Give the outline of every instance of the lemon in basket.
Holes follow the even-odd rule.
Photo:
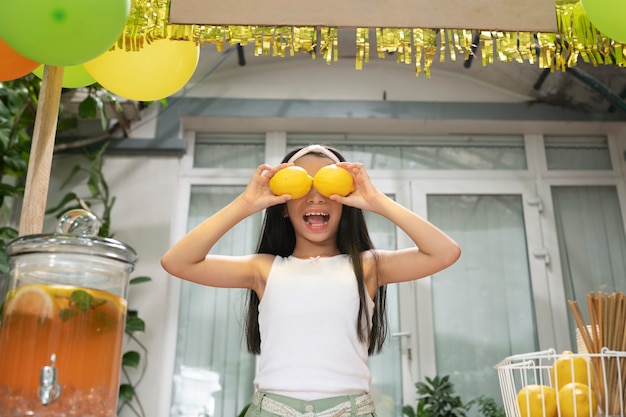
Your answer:
[[[313,179],[313,186],[317,189],[319,193],[326,197],[335,194],[345,197],[353,191],[354,191],[354,185],[352,175],[345,169],[333,164],[322,167],[318,170]]]
[[[517,400],[519,407],[521,417],[557,417],[557,407],[556,390],[550,386],[535,384],[531,384],[520,389],[517,394]]]
[[[313,180],[306,170],[304,168],[297,166],[289,166],[280,170],[273,175],[269,182],[270,190],[276,195],[290,194],[294,200],[305,196],[309,192]]]
[[[590,385],[589,371],[589,365],[587,361],[584,357],[575,355],[570,351],[564,351],[555,362],[551,369],[551,374],[553,385],[556,387],[557,391],[567,384],[574,382]]]
[[[558,392],[558,406],[561,417],[593,417],[597,409],[597,402],[595,394],[586,384],[572,382],[562,387]]]

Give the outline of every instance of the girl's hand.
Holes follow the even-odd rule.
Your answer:
[[[354,191],[346,197],[342,197],[338,195],[333,195],[329,198],[340,203],[347,205],[369,211],[376,212],[377,203],[386,196],[375,188],[365,168],[362,163],[341,162],[337,165],[347,170],[352,174],[354,185]]]
[[[269,186],[270,179],[280,170],[286,167],[295,164],[291,163],[283,163],[273,167],[264,163],[258,167],[240,197],[254,213],[271,206],[284,203],[292,197],[287,194],[279,196],[273,194]]]

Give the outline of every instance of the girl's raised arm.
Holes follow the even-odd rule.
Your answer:
[[[261,265],[258,261],[262,256],[249,255],[245,256],[232,256],[212,255],[208,254],[217,242],[221,238],[232,228],[243,219],[270,206],[283,203],[289,199],[289,195],[276,196],[269,190],[269,179],[279,170],[289,164],[281,164],[273,168],[268,165],[262,165],[258,167],[244,191],[230,203],[189,232],[165,253],[161,259],[161,266],[172,275],[190,281],[210,286],[234,288],[249,288],[256,289]]]
[[[441,230],[428,221],[390,198],[375,188],[362,164],[354,163],[342,163],[341,165],[352,173],[356,190],[347,197],[335,196],[331,197],[336,201],[381,215],[395,224],[411,238],[417,247],[392,251],[378,250],[378,285],[414,280],[433,274],[450,266],[459,258],[461,252],[457,243]]]

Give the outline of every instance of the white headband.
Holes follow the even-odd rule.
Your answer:
[[[324,155],[330,159],[337,165],[340,161],[336,155],[332,152],[326,148],[320,145],[311,145],[304,148],[295,153],[294,155],[289,158],[288,163],[292,163],[301,157],[310,153],[320,153]]]

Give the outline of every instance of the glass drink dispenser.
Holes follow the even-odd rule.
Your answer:
[[[90,212],[70,213],[62,218],[57,234],[24,236],[13,240],[7,246],[10,269],[0,290],[4,289],[0,303],[0,416],[5,417],[31,416],[38,417],[115,417],[118,395],[126,312],[126,297],[129,278],[137,258],[135,251],[127,245],[113,239],[94,237],[100,225]]]

